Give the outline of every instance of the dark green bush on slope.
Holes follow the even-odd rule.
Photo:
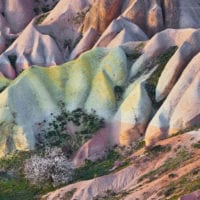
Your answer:
[[[53,120],[48,123],[45,129],[40,132],[36,137],[37,141],[37,147],[42,148],[46,146],[51,147],[60,147],[63,149],[64,153],[68,155],[69,157],[75,152],[79,149],[78,148],[91,138],[98,130],[104,126],[104,120],[96,115],[95,111],[91,112],[93,113],[88,114],[81,109],[79,108],[71,112],[66,111],[64,102],[59,102],[59,106],[61,111],[59,115],[55,116],[52,113]]]

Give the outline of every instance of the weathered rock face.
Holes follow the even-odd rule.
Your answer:
[[[157,0],[151,1],[138,0],[134,1],[128,0],[123,2],[118,0],[105,0],[101,1],[85,0],[78,0],[71,2],[67,0],[54,1],[52,0],[45,1],[45,0],[37,2],[30,0],[25,3],[9,0],[1,3],[1,7],[3,15],[0,15],[0,32],[1,30],[0,52],[3,52],[25,27],[32,20],[34,16],[51,10],[46,18],[42,16],[38,19],[36,29],[42,36],[49,35],[57,44],[60,52],[65,59],[62,62],[76,58],[85,51],[97,46],[106,47],[113,47],[131,41],[143,41],[163,30],[167,28],[200,28],[199,17],[199,13],[200,7],[197,0],[193,0],[192,4],[185,0],[170,1],[166,0],[161,1]],[[31,66],[32,62],[27,62],[27,60],[19,58],[23,65]],[[37,42],[37,37],[35,38],[31,35],[28,42],[31,46],[31,41]],[[17,46],[22,46],[24,42],[20,39],[16,39]],[[179,61],[176,72],[180,68],[184,67]],[[27,33],[24,29],[22,35],[28,37]],[[43,46],[50,51],[48,43]],[[189,59],[192,55],[188,54],[184,59]],[[4,58],[1,58],[0,63],[5,63]],[[12,46],[12,51],[17,51],[14,46]],[[162,91],[169,94],[169,91]],[[17,10],[13,15],[13,10]],[[10,78],[14,76],[10,76],[4,75]],[[8,65],[9,71],[12,71]],[[165,87],[161,89],[167,90]],[[18,51],[17,55],[21,54]],[[171,81],[174,82],[175,78]],[[178,34],[180,38],[183,38]]]
[[[35,20],[33,20],[26,28],[24,31],[12,45],[4,52],[0,55],[0,67],[1,71],[4,75],[5,76],[11,79],[15,78],[19,73],[25,69],[29,68],[31,65],[35,65],[50,66],[63,63],[64,59],[63,56],[56,43],[50,36],[46,35],[42,35],[35,27]]]
[[[159,101],[165,98],[169,93],[178,79],[180,75],[184,69],[195,55],[199,52],[199,48],[198,44],[200,31],[196,31],[191,34],[188,31],[188,37],[185,41],[170,60],[163,71],[159,79],[156,89],[156,100]]]
[[[155,1],[136,0],[138,1],[133,1],[131,5],[127,8],[123,14],[123,16],[130,20],[131,21],[136,24],[140,27],[150,36],[160,31],[164,28],[163,17],[162,8],[160,4],[160,1],[154,0]]]
[[[24,2],[19,0],[14,1],[10,0],[6,0],[8,1],[5,1],[5,16],[7,20],[11,28],[12,26],[12,30],[14,33],[18,33],[25,28],[25,27],[31,20],[34,16],[35,15],[34,12],[33,8],[34,6],[34,2],[33,0],[29,0]]]
[[[87,158],[95,159],[99,152],[104,152],[105,147],[116,144],[127,145],[131,144],[146,133],[145,139],[147,146],[150,146],[160,139],[186,128],[199,125],[199,76],[198,67],[194,67],[199,62],[198,55],[193,58],[198,49],[197,43],[199,31],[194,29],[187,29],[179,30],[169,29],[155,35],[152,39],[147,42],[134,42],[110,49],[112,50],[98,48],[84,54],[78,59],[65,65],[44,70],[36,68],[25,73],[14,82],[12,88],[16,88],[8,95],[4,91],[2,94],[14,99],[15,104],[14,109],[10,113],[22,113],[17,116],[24,115],[29,107],[24,109],[27,99],[23,98],[25,102],[21,101],[21,89],[24,96],[32,99],[32,113],[38,107],[38,111],[29,121],[24,128],[23,122],[27,120],[27,116],[20,118],[19,127],[23,127],[24,133],[29,132],[31,139],[36,130],[32,125],[47,118],[49,112],[55,113],[58,108],[57,105],[59,98],[66,103],[66,109],[72,111],[79,107],[84,109],[89,112],[94,109],[98,115],[106,119],[107,126],[98,133],[104,137],[96,144],[96,137],[92,138],[87,144],[82,147],[75,158],[75,164],[80,165]],[[17,72],[28,67],[21,64],[20,60],[26,59],[33,64],[53,65],[62,62],[62,53],[59,53],[59,48],[52,38],[47,35],[43,43],[44,36],[35,28],[34,21],[26,29],[34,38],[38,37],[38,42],[31,45],[23,34],[17,39],[23,38],[25,42],[23,46],[17,46],[21,44],[16,41],[5,53],[1,55],[8,64],[1,66],[3,74],[12,78],[16,76],[16,73],[9,62],[10,56],[16,55],[15,65]],[[168,97],[158,111],[152,109],[152,102],[158,101],[159,88],[161,84],[160,81],[164,77],[168,78],[164,85],[168,90],[164,95]],[[152,93],[147,87],[148,79],[161,67],[164,69],[160,77],[155,77],[158,81],[154,86],[155,97]],[[44,85],[48,84],[41,79],[40,73],[43,74],[43,78],[49,80],[53,80],[53,73],[59,74],[63,72],[63,78],[57,76],[57,82],[53,81],[50,88]],[[178,46],[176,53],[172,55],[166,61],[165,54],[173,46]],[[45,110],[41,109],[44,105],[39,103],[44,97],[49,104],[49,108],[46,104]],[[185,60],[181,60],[176,63],[177,55],[181,54],[187,55]],[[177,70],[172,69],[173,82],[170,75],[165,75],[174,65]],[[48,39],[50,47],[45,51],[42,47]],[[28,85],[23,83],[25,79],[32,84],[36,84],[27,89]],[[86,34],[91,35],[96,34],[95,30],[92,29]],[[17,55],[17,51],[12,51],[19,48],[23,54]],[[150,124],[149,121],[152,117],[152,112],[156,112]],[[188,51],[186,44],[189,44],[192,51]],[[43,92],[37,90],[37,88],[44,88]],[[22,107],[19,106],[17,102],[22,102]],[[71,55],[76,57],[78,51]],[[175,75],[178,70],[181,76]],[[57,91],[56,96],[52,91]],[[3,116],[2,122],[6,121]],[[58,85],[61,85],[57,92]],[[191,102],[190,100],[191,95],[193,97]],[[85,41],[90,40],[85,37]],[[36,80],[32,81],[33,76]],[[31,145],[34,147],[34,141]],[[29,53],[32,47],[31,54]],[[17,95],[20,100],[17,100]]]
[[[143,41],[148,39],[148,38],[144,32],[136,25],[130,22],[130,21],[123,17],[119,17],[118,19],[112,21],[112,22],[105,31],[96,43],[95,46],[96,47],[110,47],[115,46],[131,41]]]
[[[83,55],[78,59],[63,65],[46,69],[36,67],[26,71],[21,75],[4,91],[0,94],[1,98],[0,103],[0,114],[0,122],[17,127],[16,131],[6,128],[5,137],[9,136],[9,140],[11,140],[15,148],[9,150],[18,149],[13,138],[18,129],[23,131],[23,135],[26,139],[28,148],[34,148],[34,135],[38,130],[37,123],[47,120],[51,118],[51,113],[59,113],[58,102],[64,101],[67,110],[71,111],[81,107],[88,112],[95,110],[97,114],[105,119],[108,124],[114,123],[112,119],[118,109],[114,120],[119,124],[126,123],[127,125],[126,129],[123,128],[116,134],[114,125],[110,133],[106,130],[105,140],[110,141],[102,148],[108,147],[113,144],[118,143],[129,143],[140,136],[143,132],[149,119],[151,111],[151,102],[145,89],[143,84],[139,82],[131,89],[128,90],[123,100],[122,96],[122,103],[118,111],[119,96],[122,92],[121,89],[125,86],[128,77],[127,58],[125,53],[119,46],[110,50],[106,49],[95,49]],[[144,102],[148,110],[148,114],[144,115],[145,110],[142,107],[142,102]],[[131,128],[131,130],[127,137],[122,135]],[[129,115],[128,117],[122,114],[124,112]],[[104,140],[99,140],[101,145]],[[90,150],[92,156],[94,152]],[[92,141],[97,140],[93,137]],[[117,87],[120,91],[116,91]],[[2,131],[5,129],[3,125]],[[119,139],[121,137],[126,139]]]
[[[77,183],[71,184],[48,194],[44,195],[42,199],[46,200],[61,199],[66,197],[68,193],[72,194],[69,199],[76,199],[80,200],[84,199],[91,200],[95,198],[100,199],[110,199],[108,198],[129,200],[136,199],[146,200],[157,199],[166,199],[166,197],[170,197],[169,187],[172,182],[175,184],[182,180],[182,186],[181,191],[185,189],[183,183],[185,179],[181,179],[196,170],[200,167],[198,150],[193,157],[186,158],[187,154],[181,160],[181,162],[178,167],[174,167],[163,172],[159,176],[159,170],[163,169],[163,166],[171,159],[176,162],[174,158],[177,158],[177,147],[181,153],[182,152],[187,149],[189,154],[192,145],[199,141],[200,137],[200,131],[192,131],[176,137],[167,139],[158,143],[163,147],[170,146],[173,148],[167,152],[154,155],[149,159],[149,154],[145,153],[144,149],[137,152],[130,156],[131,161],[130,165],[123,169],[116,172],[113,172],[108,175],[99,177],[95,177],[91,180],[81,181]],[[199,199],[199,192],[194,193],[180,198],[186,200],[189,199],[193,200]],[[148,179],[153,172],[155,175],[153,180]],[[172,194],[177,197],[176,189]],[[140,181],[143,177],[144,181]],[[188,186],[193,182],[191,181],[188,185]],[[196,176],[200,176],[196,174]]]
[[[199,104],[200,103],[199,98],[200,92],[199,87],[200,81],[199,72],[199,68],[197,63],[199,63],[199,54],[197,54],[188,65],[175,85],[170,93],[161,107],[155,115],[149,125],[147,129],[145,137],[146,143],[148,145],[154,144],[158,140],[166,137],[186,128],[196,126],[194,125],[199,125],[199,117],[200,113]]]
[[[83,24],[83,21],[88,10],[90,5],[88,0],[76,0],[72,2],[73,1],[65,0],[61,0],[57,5],[49,14],[44,20],[42,23],[38,24],[38,30],[42,32],[43,34],[47,34],[52,36],[58,44],[60,48],[63,52],[66,57],[70,56],[68,55],[76,45],[79,41],[81,37],[81,28]]]
[[[34,149],[38,138],[38,133],[43,134],[48,128],[55,116],[65,111],[71,112],[79,109],[88,114],[94,111],[99,118],[104,118],[106,125],[94,133],[92,138],[88,137],[73,156],[72,161],[75,168],[84,164],[86,159],[94,161],[105,156],[109,148],[118,145],[128,147],[137,147],[139,141],[144,139],[148,148],[141,150],[125,161],[131,162],[130,166],[116,173],[86,181],[73,184],[49,194],[44,197],[50,200],[64,198],[72,189],[76,189],[70,199],[91,200],[99,195],[104,199],[108,199],[110,190],[124,195],[123,190],[129,191],[123,198],[127,200],[138,199],[146,200],[155,199],[165,199],[174,188],[163,191],[163,187],[168,187],[167,183],[171,183],[170,177],[177,182],[179,177],[193,173],[192,169],[196,168],[200,169],[199,159],[199,131],[188,132],[199,127],[200,123],[200,7],[199,0],[124,0],[43,0],[39,1],[31,0],[0,0],[0,158],[17,150],[21,151]],[[64,124],[64,131],[72,130],[74,136],[78,128],[70,124]],[[199,198],[199,191],[185,196],[180,199]],[[154,156],[148,151],[158,144],[153,151]],[[158,173],[146,180],[147,176]],[[140,183],[139,177],[146,181]],[[185,133],[175,137],[176,133]],[[162,152],[157,152],[160,147]],[[178,176],[173,174],[178,171]],[[155,166],[158,171],[154,172]]]
[[[190,194],[185,195],[179,199],[182,200],[196,200],[200,199],[200,191],[196,191]]]
[[[125,146],[130,144],[134,141],[135,141],[142,136],[143,136],[145,130],[152,111],[151,101],[148,95],[144,86],[144,84],[140,83],[141,84],[136,84],[132,89],[120,106],[118,111],[113,119],[114,123],[112,126],[114,134],[116,134],[115,138],[118,140],[120,144]],[[119,137],[116,137],[118,133]]]

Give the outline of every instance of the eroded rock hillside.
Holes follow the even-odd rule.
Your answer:
[[[154,0],[150,1],[142,0],[128,0],[124,1],[116,0],[63,0],[57,1],[51,0],[0,0],[0,141],[0,178],[7,180],[6,184],[0,181],[0,199],[31,199],[35,198],[53,200],[65,199],[75,200],[128,199],[132,200],[199,199],[200,181],[200,131],[200,10],[200,0]],[[10,180],[15,182],[19,185],[18,189],[8,186]],[[45,183],[49,186],[43,190],[33,187]],[[67,186],[42,196],[43,194],[63,185]],[[26,179],[30,180],[31,189],[27,186]],[[16,193],[15,197],[10,193],[8,187]],[[16,166],[12,162],[20,159]],[[68,172],[71,178],[65,177]],[[29,174],[32,169],[33,177]]]

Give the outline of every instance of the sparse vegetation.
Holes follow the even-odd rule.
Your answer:
[[[171,150],[171,146],[169,145],[164,145],[166,146],[160,145],[156,145],[158,146],[154,146],[153,148],[146,150],[146,152],[147,156],[151,158],[152,159],[156,157],[161,153],[163,152],[164,153],[169,152]]]
[[[79,109],[72,112],[66,112],[64,103],[60,102],[59,103],[61,114],[56,116],[52,115],[53,120],[49,123],[45,121],[46,129],[41,132],[39,138],[38,136],[37,149],[33,152],[18,152],[0,160],[0,189],[1,187],[0,199],[4,200],[8,198],[17,200],[30,199],[34,199],[38,195],[43,194],[62,184],[65,184],[71,181],[74,177],[72,168],[68,159],[72,154],[100,128],[103,127],[104,123],[103,119],[98,118],[95,112],[87,115],[83,110]],[[69,123],[77,130],[74,132],[68,127]],[[55,148],[61,150],[56,154]],[[47,148],[51,150],[48,154],[46,152]],[[98,173],[103,173],[103,170]]]
[[[200,149],[200,141],[196,142],[198,143],[192,145],[193,148]]]
[[[66,111],[64,102],[59,102],[60,114],[56,116],[52,115],[53,120],[48,123],[45,120],[44,123],[46,123],[45,129],[40,132],[36,137],[37,141],[37,147],[41,149],[45,147],[61,147],[64,153],[70,157],[72,154],[78,150],[78,148],[91,138],[97,131],[104,126],[104,120],[96,115],[95,111],[89,114],[88,114],[81,109],[77,109],[71,112]],[[40,125],[41,123],[37,124]]]
[[[109,190],[103,195],[99,195],[93,198],[93,200],[106,200],[104,199],[109,200],[122,200],[123,198],[124,197],[128,195],[129,193],[130,192],[124,191],[119,193],[115,193],[114,191]]]
[[[110,150],[105,158],[101,160],[97,160],[96,162],[93,162],[89,160],[87,160],[84,166],[75,170],[75,174],[74,181],[87,180],[97,177],[109,174],[111,171],[114,172],[115,172],[122,169],[127,166],[131,164],[130,160],[126,157],[121,155],[114,149],[115,150]],[[119,165],[115,167],[116,161],[120,163]],[[110,169],[114,168],[113,169],[113,170]]]
[[[72,47],[72,40],[71,39],[67,39],[65,40],[64,41],[63,48],[66,49],[68,47],[70,50]]]
[[[40,14],[40,9],[38,7],[34,7],[36,8],[33,8],[33,10],[36,15]]]
[[[38,195],[44,194],[49,191],[53,189],[54,188],[50,185],[36,185],[34,186],[30,185],[26,178],[24,177],[23,170],[23,164],[25,160],[31,157],[35,152],[17,152],[15,153],[7,156],[1,159],[0,160],[0,199],[3,200],[23,200],[34,199]]]
[[[168,172],[168,171],[173,169],[173,170],[180,166],[183,162],[191,158],[191,153],[186,150],[182,149],[176,155],[176,157],[171,158],[167,159],[163,165],[156,169],[151,171],[150,172],[146,174],[141,177],[140,176],[139,182],[144,180],[147,179],[149,180],[147,181],[151,181],[155,179],[161,175],[162,174]]]
[[[78,189],[75,188],[65,194],[64,199],[67,200],[71,200],[71,199],[76,191]]]
[[[146,84],[146,88],[153,103],[154,108],[157,109],[159,108],[162,103],[163,102],[156,102],[155,97],[155,90],[160,76],[165,66],[169,60],[173,55],[176,51],[177,50],[177,46],[172,46],[174,47],[170,47],[166,52],[162,54],[158,57],[157,57],[155,61],[153,61],[151,65],[154,66],[158,66],[156,70],[155,70],[151,76],[147,81]]]
[[[172,183],[169,184],[164,190],[159,193],[159,195],[163,195],[166,197],[170,197],[167,199],[172,200],[176,200],[181,196],[185,194],[187,194],[195,191],[200,189],[200,169],[199,167],[192,170],[188,173]]]
[[[8,55],[8,59],[9,59],[11,65],[12,65],[15,70],[16,68],[16,64],[17,56],[15,55]]]
[[[132,64],[132,60],[133,61],[140,57],[142,55],[142,51],[145,45],[145,42],[141,42],[140,44],[135,47],[134,51],[128,52],[127,51],[127,56],[128,60],[130,60]]]
[[[53,5],[52,2],[49,4],[48,0],[35,0],[35,8],[34,6],[33,10],[36,15],[46,12],[48,12],[57,4],[58,0],[54,0],[54,1]]]
[[[118,101],[122,100],[122,96],[124,91],[124,88],[120,86],[115,86],[114,88],[114,92],[116,100]]]
[[[145,147],[145,141],[142,139],[138,139],[140,140],[136,141],[134,148],[135,151],[136,149],[136,151],[144,147]]]
[[[75,175],[74,180],[87,180],[91,179],[95,177],[102,176],[107,174],[111,171],[108,171],[114,166],[114,162],[121,157],[120,156],[116,151],[110,150],[108,154],[104,159],[93,162],[89,160],[87,160],[84,166],[75,170]]]

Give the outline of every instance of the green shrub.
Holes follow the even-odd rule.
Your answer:
[[[44,148],[45,146],[52,147],[61,147],[65,153],[69,156],[70,156],[75,152],[79,149],[78,148],[91,138],[100,128],[104,127],[104,120],[96,115],[95,111],[92,111],[92,113],[88,114],[81,109],[79,108],[71,112],[66,111],[64,102],[59,102],[60,112],[60,114],[55,116],[52,114],[53,120],[49,122],[46,126],[46,128],[36,135],[36,146],[39,148]],[[73,127],[73,130],[70,130],[69,126]],[[43,122],[47,123],[46,121]]]
[[[194,148],[200,149],[200,141],[198,141],[198,143],[192,145],[193,149]]]
[[[130,159],[126,159],[128,158],[125,156],[120,155],[115,148],[113,149],[108,151],[108,153],[106,157],[100,160],[98,160],[95,162],[89,161],[91,160],[86,160],[86,162],[84,166],[75,170],[75,172],[74,181],[87,180],[97,177],[109,174],[111,171],[114,172],[118,171],[131,164]]]
[[[108,154],[104,159],[93,162],[89,160],[87,160],[84,166],[75,170],[75,175],[74,180],[80,181],[81,180],[87,180],[91,179],[95,177],[102,176],[107,174],[111,171],[109,171],[113,166],[115,161],[120,158],[120,155],[116,152],[114,150],[110,150]]]

